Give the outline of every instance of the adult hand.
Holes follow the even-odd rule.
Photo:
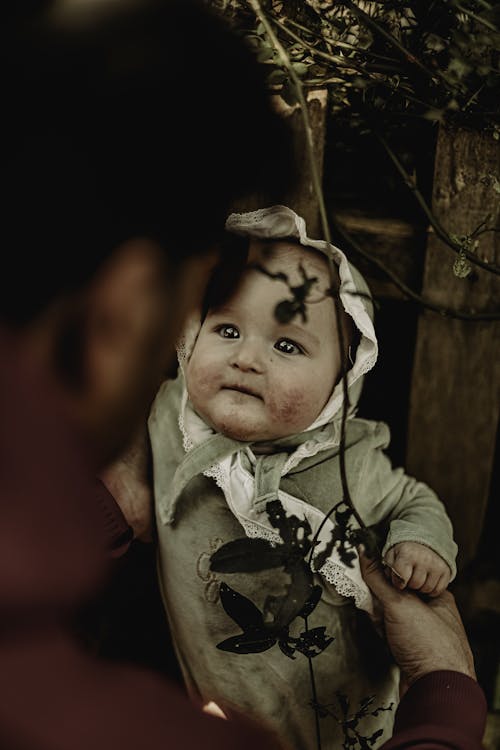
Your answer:
[[[134,538],[144,542],[152,542],[153,510],[153,495],[149,475],[149,446],[146,426],[143,427],[126,452],[116,461],[101,472],[100,478],[112,495],[134,532]]]
[[[385,635],[390,649],[405,678],[408,686],[428,673],[443,670],[457,671],[476,679],[472,654],[454,598],[450,592],[446,591],[438,597],[425,601],[416,594],[407,590],[399,591],[386,579],[379,563],[360,553],[360,562],[363,578],[381,605]]]

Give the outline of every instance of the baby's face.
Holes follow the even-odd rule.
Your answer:
[[[261,245],[254,243],[251,247],[251,260],[258,259],[270,272],[285,271],[293,286],[303,283],[298,268],[301,262],[308,276],[318,276],[318,282],[311,291],[310,300],[320,300],[307,305],[307,322],[298,314],[290,323],[282,324],[274,316],[275,305],[291,296],[285,283],[269,278],[258,270],[248,269],[232,297],[220,308],[210,310],[204,321],[186,370],[187,391],[194,408],[203,419],[218,432],[243,441],[263,441],[291,435],[307,428],[319,414],[330,396],[340,372],[340,357],[337,339],[334,304],[330,297],[324,298],[323,293],[330,286],[326,261],[306,251],[284,242],[276,244],[276,254],[264,261],[257,257]]]

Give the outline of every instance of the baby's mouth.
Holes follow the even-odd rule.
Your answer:
[[[244,386],[236,385],[230,385],[228,386],[223,386],[222,390],[230,390],[239,392],[253,397],[258,399],[263,400],[261,396],[257,393],[251,389]]]

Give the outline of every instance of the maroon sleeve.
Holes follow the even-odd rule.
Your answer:
[[[119,557],[127,551],[133,539],[133,530],[128,524],[120,508],[112,495],[100,479],[96,479],[95,486],[95,495],[97,504],[101,512],[104,523],[107,545],[112,557]]]
[[[481,750],[485,725],[487,709],[484,693],[475,681],[463,674],[452,671],[437,671],[421,678],[412,685],[403,697],[397,711],[393,737],[384,744],[381,750]]]
[[[57,750],[199,750],[280,750],[280,745],[259,727],[246,723],[229,722],[203,714],[178,688],[143,670],[97,661],[82,651],[63,633],[50,626],[26,638],[12,639],[5,649],[0,642],[0,696],[0,745],[3,750],[39,750],[43,748]]]

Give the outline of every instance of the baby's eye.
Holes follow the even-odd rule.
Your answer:
[[[237,327],[228,324],[224,324],[217,327],[216,331],[221,337],[226,338],[234,339],[239,338],[239,331]]]
[[[292,341],[287,339],[280,339],[275,343],[274,348],[283,353],[291,355],[303,354],[301,347]]]

